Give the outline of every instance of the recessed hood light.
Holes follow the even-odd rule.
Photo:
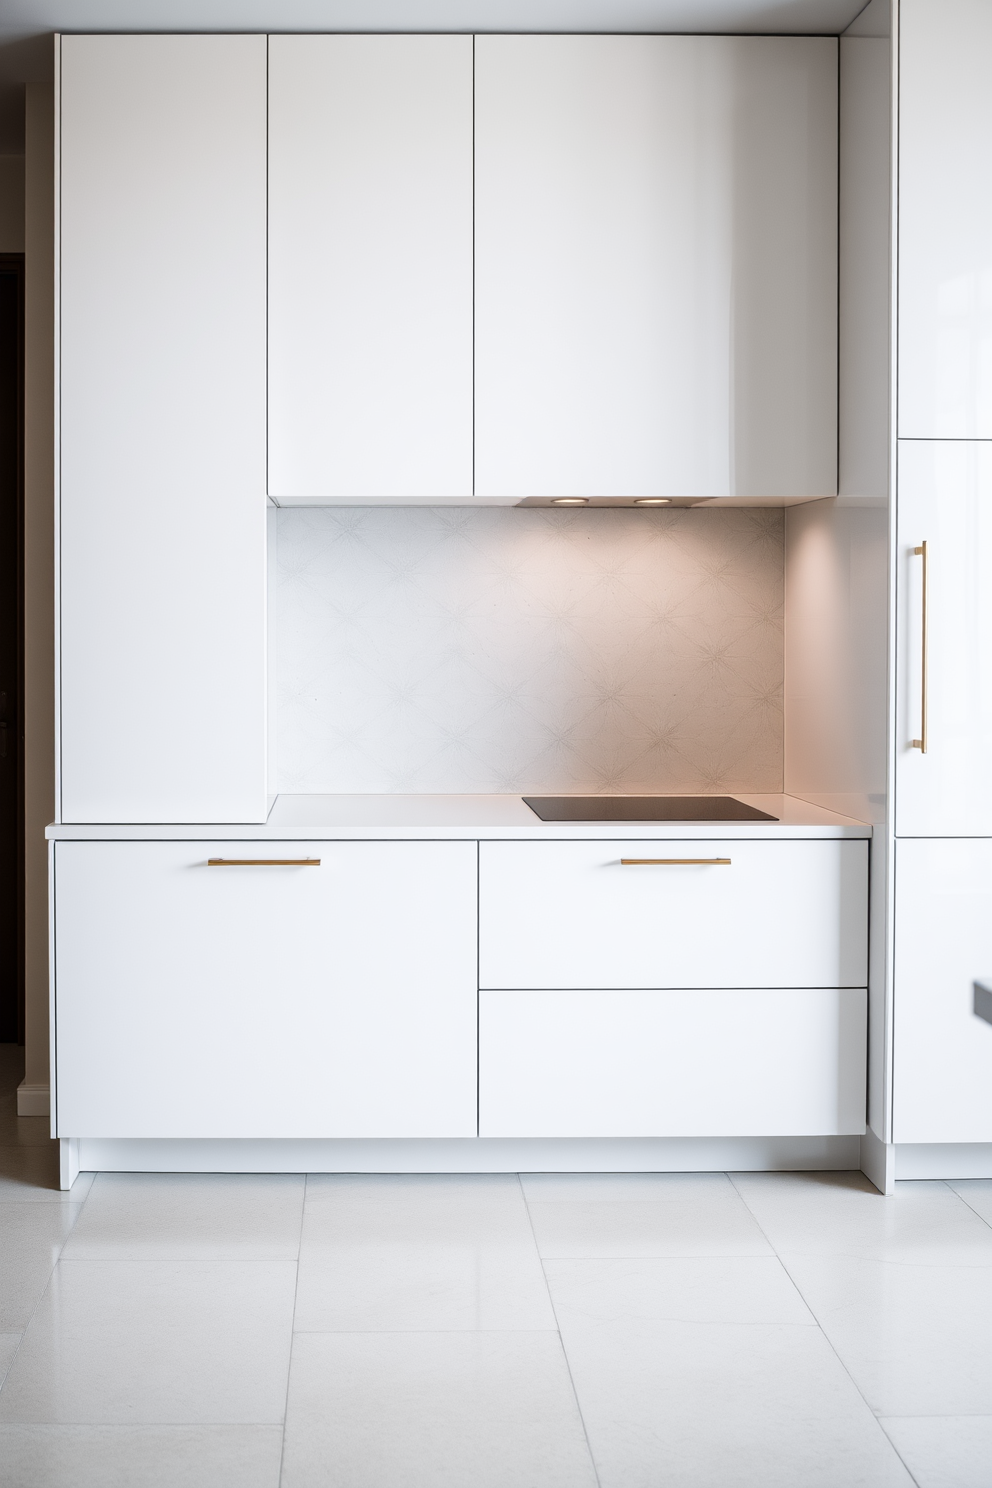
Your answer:
[[[635,506],[662,506],[671,504],[673,498],[635,498],[634,503]]]
[[[560,498],[552,498],[551,505],[579,506],[588,504],[588,498],[574,497],[564,497]]]

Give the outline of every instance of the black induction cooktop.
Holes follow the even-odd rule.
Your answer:
[[[776,817],[728,796],[683,796],[669,795],[647,796],[546,796],[522,798],[542,821],[557,822],[588,822],[609,821],[632,822],[655,821],[703,822],[778,821]]]

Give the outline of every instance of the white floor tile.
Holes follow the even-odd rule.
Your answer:
[[[992,1227],[992,1179],[976,1179],[974,1180],[956,1180],[947,1185],[958,1194],[966,1204]]]
[[[180,1488],[278,1488],[282,1439],[281,1426],[42,1426],[0,1425],[0,1459],[3,1463],[3,1488]]]
[[[665,1175],[646,1185],[633,1184],[623,1174],[617,1184],[611,1175],[583,1179],[574,1186],[567,1180],[559,1186],[547,1179],[528,1188],[528,1204],[539,1249],[543,1257],[638,1257],[676,1255],[767,1255],[773,1252],[755,1220],[725,1174],[698,1174],[690,1175]],[[570,1191],[592,1196],[543,1198],[547,1192],[566,1194]],[[618,1197],[636,1192],[644,1197]]]
[[[309,1180],[301,1250],[295,1327],[304,1332],[499,1329],[555,1329],[555,1322],[526,1207],[516,1177],[486,1176],[368,1177]]]
[[[282,1420],[290,1347],[296,1266],[281,1261],[207,1262],[61,1261],[30,1324],[0,1396],[0,1420],[23,1423],[274,1423]]]
[[[300,1175],[186,1174],[142,1174],[102,1173],[97,1176],[65,1252],[65,1259],[297,1259],[303,1210],[304,1178]]]
[[[565,1310],[571,1323],[588,1322],[625,1326],[649,1337],[658,1322],[680,1322],[744,1324],[788,1324],[815,1327],[815,1321],[777,1257],[680,1257],[631,1260],[548,1260],[544,1265],[557,1316]]]
[[[8,1333],[0,1333],[0,1385],[1,1385],[20,1344],[22,1335],[18,1332],[10,1332]],[[2,1457],[0,1457],[0,1463],[2,1463]]]
[[[883,1198],[860,1173],[823,1173],[799,1174],[736,1174],[733,1182],[775,1249],[780,1253],[836,1255],[928,1262],[959,1262],[965,1264],[992,1264],[992,1230],[943,1182],[905,1182],[896,1185],[896,1194]]]
[[[729,1195],[733,1186],[730,1179],[723,1173],[569,1173],[553,1174],[520,1174],[520,1183],[527,1202],[600,1202],[613,1204],[620,1202],[658,1202],[691,1200],[701,1193],[711,1191]]]
[[[992,1404],[992,1266],[923,1264],[842,1256],[794,1255],[784,1252],[781,1258],[816,1318],[873,1409],[880,1415],[987,1414]]]
[[[287,1422],[283,1488],[471,1488],[595,1488],[595,1478],[558,1337],[547,1333],[297,1335],[294,1344]]]
[[[896,1447],[920,1488],[988,1488],[992,1480],[992,1415],[906,1418],[884,1418],[881,1423]]]
[[[0,1331],[24,1331],[46,1288],[60,1253],[82,1209],[82,1204],[0,1203]]]
[[[59,1158],[57,1145],[50,1142],[44,1146],[0,1146],[0,1202],[81,1202],[92,1183],[92,1174],[80,1174],[70,1191],[59,1190]]]
[[[801,1488],[912,1488],[909,1475],[820,1331],[814,1327],[771,1324],[601,1321],[563,1305],[559,1310],[563,1340],[602,1488]]]

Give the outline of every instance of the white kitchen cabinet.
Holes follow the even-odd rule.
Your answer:
[[[992,149],[992,90],[989,86],[989,59],[992,54],[992,9],[985,0],[901,0],[899,11],[899,153],[898,434],[904,438],[992,438],[992,197],[987,188],[988,164]]]
[[[269,38],[269,491],[280,503],[321,499],[467,497],[472,495],[472,191],[472,36],[314,35]]]
[[[947,1143],[992,1142],[992,1027],[974,1014],[973,981],[992,976],[992,841],[932,840],[898,840],[896,847],[896,899],[895,966],[896,993],[893,1134],[897,1143]]]
[[[462,1137],[476,1134],[476,848],[474,843],[161,842],[58,842],[54,860],[56,1081],[57,1132],[71,1137]],[[211,858],[320,859],[320,866],[207,866]]]
[[[475,492],[486,497],[629,496],[829,496],[836,491],[836,283],[837,43],[831,38],[485,35],[475,41]]]
[[[866,992],[862,989],[737,989],[486,991],[480,995],[480,1135],[495,1137],[595,1137],[797,1135],[856,1134],[865,1129]]]
[[[65,822],[253,822],[265,818],[265,427],[266,45],[264,36],[66,36],[61,43],[59,494],[58,506],[60,815]]]
[[[896,830],[899,836],[992,836],[992,445],[973,441],[899,441],[898,494],[896,785]],[[926,543],[927,645],[923,645],[923,599],[924,555],[915,551]],[[923,660],[926,664],[926,753],[912,743],[924,737]]]
[[[487,842],[480,845],[480,986],[486,989],[864,987],[867,980],[867,845],[864,841],[751,839],[566,842]]]

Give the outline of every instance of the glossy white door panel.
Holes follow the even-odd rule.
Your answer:
[[[992,196],[986,186],[992,143],[992,90],[989,86],[989,61],[992,56],[992,9],[986,0],[901,0],[899,11],[900,55],[899,118],[899,335],[898,432],[902,438],[992,438]]]
[[[594,1137],[851,1134],[864,1132],[865,1116],[866,994],[863,989],[687,990],[660,991],[488,991],[480,996],[480,1136]]]
[[[177,1137],[474,1137],[476,1129],[476,848],[474,843],[241,842],[58,843],[55,853],[57,1131],[68,1136]],[[320,858],[320,866],[206,866],[210,858]]]
[[[269,40],[269,491],[278,499],[471,496],[472,477],[472,37],[436,35],[282,35]]]
[[[863,841],[763,841],[616,841],[590,842],[483,842],[480,846],[480,985],[485,988],[858,987],[866,984],[867,843]],[[623,864],[622,859],[730,859],[728,863]]]
[[[992,841],[900,840],[896,846],[894,1140],[899,1143],[992,1142],[992,1027],[974,1014],[973,981],[992,976]]]
[[[901,836],[992,836],[992,505],[992,445],[966,441],[899,441],[898,496],[896,786],[896,832]],[[923,734],[923,557],[914,550],[927,542],[927,647],[926,754],[911,744]]]
[[[831,495],[836,490],[836,282],[837,44],[833,39],[654,36],[486,36],[475,38],[476,494],[481,496],[640,495],[746,496]]]
[[[67,822],[252,822],[265,818],[265,91],[266,41],[258,36],[69,36],[61,43],[61,495],[60,499],[61,819]]]

